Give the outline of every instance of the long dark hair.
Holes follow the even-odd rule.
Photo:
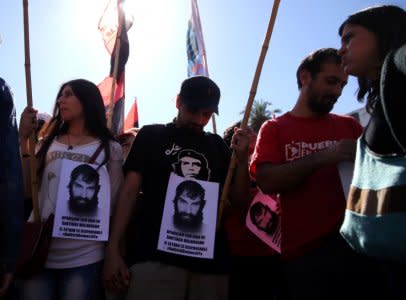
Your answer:
[[[365,28],[376,36],[378,42],[379,58],[383,63],[385,56],[391,51],[398,48],[406,42],[406,11],[397,6],[391,5],[384,5],[380,6],[373,6],[357,12],[349,16],[341,25],[339,29],[339,35],[342,36],[345,25],[358,25]],[[366,95],[367,99],[367,108],[369,112],[373,109],[377,99],[379,96],[379,77],[376,81],[372,81],[366,78],[362,78],[358,77],[359,89],[357,95],[357,99],[361,102]]]
[[[38,175],[41,176],[45,166],[45,160],[46,154],[54,138],[59,135],[66,134],[69,128],[69,123],[65,123],[61,118],[59,108],[58,100],[61,95],[63,90],[66,86],[70,86],[74,94],[79,100],[82,106],[85,120],[85,128],[91,135],[100,139],[105,152],[105,158],[101,165],[107,163],[110,157],[110,151],[109,140],[116,140],[107,126],[107,122],[105,114],[105,110],[102,97],[99,90],[95,84],[85,79],[76,79],[64,83],[60,88],[57,95],[53,111],[53,115],[45,130],[46,134],[42,142],[40,149],[37,154],[38,164]]]

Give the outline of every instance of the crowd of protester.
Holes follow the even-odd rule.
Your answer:
[[[176,99],[177,115],[171,123],[147,125],[114,136],[108,128],[103,100],[96,85],[86,79],[75,79],[62,84],[57,95],[52,115],[42,114],[30,106],[23,111],[18,125],[11,91],[4,80],[0,79],[0,188],[1,197],[0,222],[0,299],[138,299],[220,300],[227,299],[405,299],[406,269],[406,132],[402,116],[406,110],[406,11],[392,4],[367,8],[348,16],[338,30],[341,41],[341,49],[326,48],[318,49],[304,57],[297,70],[298,98],[290,111],[264,122],[258,133],[236,122],[227,129],[222,137],[204,130],[213,114],[219,114],[220,88],[212,79],[204,76],[189,77],[183,81]],[[49,219],[53,218],[52,234],[43,266],[31,274],[22,276],[18,264],[26,223]],[[355,76],[359,82],[358,101],[364,100],[371,119],[364,129],[354,117],[331,113],[345,86],[349,76]],[[343,187],[340,171],[343,165],[353,167],[353,178],[348,192]],[[258,210],[250,209],[262,193],[272,201]],[[38,200],[39,217],[36,213],[32,199]],[[235,165],[228,183],[229,164]]]

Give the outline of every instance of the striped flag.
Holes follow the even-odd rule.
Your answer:
[[[99,21],[98,28],[101,34],[107,51],[112,55],[114,47],[116,40],[117,34],[119,21],[118,16],[119,12],[118,11],[118,0],[112,0],[114,1],[109,1]]]
[[[132,19],[128,19],[124,13],[123,6],[124,0],[109,0],[109,1],[99,21],[98,28],[102,36],[107,51],[111,54],[110,65],[110,71],[109,76],[104,79],[98,86],[103,98],[107,113],[110,106],[111,91],[113,86],[113,79],[115,82],[115,86],[113,106],[111,121],[111,129],[113,133],[117,135],[123,132],[124,122],[124,110],[125,88],[125,66],[129,56],[129,43],[127,33],[128,29],[132,26]],[[117,76],[114,79],[114,70],[117,54],[118,56]]]
[[[137,99],[135,98],[130,110],[128,113],[124,123],[124,132],[132,128],[138,128],[139,126],[138,110],[137,103]]]
[[[206,53],[203,36],[202,29],[199,12],[197,4],[197,0],[191,0],[191,14],[190,18],[188,22],[188,27],[186,40],[186,44],[188,63],[187,71],[188,77],[196,76],[199,75],[209,77]],[[215,117],[214,113],[211,118],[213,127],[213,133],[217,133]]]
[[[191,0],[191,16],[188,22],[187,38],[186,41],[187,47],[188,69],[188,76],[194,76],[199,75],[208,76],[208,71],[204,43],[198,8],[196,0]]]

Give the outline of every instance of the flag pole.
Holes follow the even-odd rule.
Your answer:
[[[259,58],[255,73],[245,111],[243,119],[241,123],[241,128],[246,129],[251,110],[256,93],[258,84],[262,69],[266,54],[269,46],[269,42],[271,37],[276,18],[280,0],[274,0],[272,11],[267,30]],[[230,163],[228,171],[224,185],[223,192],[221,198],[218,212],[217,227],[218,229],[220,222],[221,218],[224,207],[227,201],[230,187],[232,176],[236,167],[236,158],[234,150],[232,156]]]
[[[23,0],[23,7],[24,29],[24,39],[25,61],[25,70],[26,86],[27,102],[27,106],[31,108],[33,107],[32,94],[31,73],[30,54],[29,21],[28,4],[28,0]],[[31,186],[32,201],[33,207],[33,212],[34,222],[40,221],[39,209],[38,194],[38,185],[36,161],[35,152],[36,138],[36,134],[34,130],[29,139],[30,170]]]
[[[116,134],[124,133],[125,121],[125,101],[122,101],[122,106],[123,106],[121,110],[121,117],[122,123],[121,121],[122,126],[120,132],[119,132]],[[125,99],[125,85],[126,85],[125,81],[125,77],[123,77],[123,99]]]
[[[120,28],[119,33],[119,34],[116,39],[116,43],[114,51],[115,55],[114,65],[113,72],[113,78],[110,93],[110,98],[107,116],[107,125],[109,129],[112,129],[112,121],[114,106],[115,95],[116,85],[116,80],[118,72],[118,66],[121,42],[121,30]]]
[[[118,72],[118,66],[120,53],[121,43],[121,38],[124,19],[123,20],[124,16],[122,12],[121,2],[119,2],[120,4],[118,8],[119,10],[119,17],[118,34],[116,38],[115,46],[113,50],[113,53],[115,53],[115,56],[113,72],[113,77],[111,89],[110,94],[110,98],[108,110],[107,115],[107,125],[109,129],[112,129],[112,121],[114,106],[115,95],[116,85],[116,77],[118,82],[119,78],[117,78]]]
[[[192,0],[192,5],[194,4],[196,7],[196,11],[198,23],[199,31],[201,34],[202,48],[203,55],[204,65],[207,75],[208,76],[209,76],[209,72],[208,67],[206,50],[204,41],[202,28],[200,19],[200,15],[197,1]],[[213,133],[216,134],[217,132],[216,123],[215,114],[212,114],[211,121],[212,119]]]

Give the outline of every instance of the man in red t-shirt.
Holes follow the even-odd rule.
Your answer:
[[[339,233],[345,210],[345,197],[337,168],[338,162],[353,161],[355,153],[355,143],[362,131],[362,127],[354,118],[330,113],[347,82],[347,76],[341,68],[341,61],[336,49],[326,48],[314,52],[303,60],[297,71],[297,80],[299,88],[298,100],[291,111],[275,119],[267,121],[260,130],[250,168],[251,173],[256,179],[258,185],[265,194],[277,194],[281,207],[282,242],[281,246],[284,277],[288,299],[332,299],[346,294],[349,279],[345,272],[352,272],[356,266],[353,262],[357,256],[346,244]]]

